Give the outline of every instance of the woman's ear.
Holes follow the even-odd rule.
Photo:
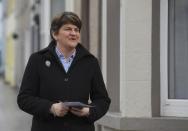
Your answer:
[[[52,35],[55,40],[57,40],[57,32],[53,32]]]

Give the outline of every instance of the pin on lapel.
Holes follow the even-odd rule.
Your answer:
[[[49,67],[51,66],[51,62],[48,60],[46,60],[45,63],[46,66]]]

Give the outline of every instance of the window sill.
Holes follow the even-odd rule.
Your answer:
[[[119,130],[130,130],[128,131],[137,130],[141,131],[148,130],[154,130],[177,131],[187,131],[188,129],[188,118],[172,117],[161,117],[143,118],[132,118],[124,117],[117,113],[107,113],[103,118],[96,122],[99,124],[99,125],[114,129]]]

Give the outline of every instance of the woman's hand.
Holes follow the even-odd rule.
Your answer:
[[[85,108],[78,109],[80,108],[73,108],[73,106],[70,110],[70,112],[77,116],[81,117],[86,116],[90,115],[89,114],[89,108],[83,107]]]
[[[68,113],[69,109],[67,106],[66,106],[61,102],[57,103],[56,103],[52,105],[50,110],[53,115],[55,116],[62,117],[66,115]]]

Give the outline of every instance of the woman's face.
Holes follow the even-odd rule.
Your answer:
[[[66,48],[71,49],[75,48],[80,40],[80,32],[78,27],[72,24],[66,24],[62,26],[57,33],[54,33],[54,37],[56,40],[58,44],[60,44],[61,47],[65,47]]]

